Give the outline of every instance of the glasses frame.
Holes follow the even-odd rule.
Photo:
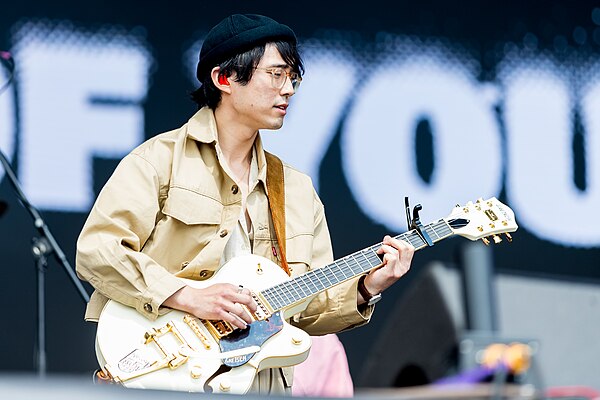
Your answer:
[[[297,73],[292,71],[290,72],[286,71],[283,67],[254,67],[254,69],[264,71],[271,75],[271,83],[273,88],[278,89],[282,89],[285,85],[288,78],[291,84],[294,91],[297,91],[302,81],[302,77]],[[275,83],[276,78],[275,72],[279,70],[286,75],[286,77],[279,86]],[[291,77],[295,74],[295,78]]]

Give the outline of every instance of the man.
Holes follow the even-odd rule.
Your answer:
[[[96,288],[86,311],[86,320],[97,321],[103,306],[109,298],[134,308],[151,320],[173,308],[210,320],[223,320],[240,329],[253,321],[247,310],[256,311],[256,305],[248,290],[235,282],[214,284],[199,290],[187,285],[177,277],[206,281],[224,264],[236,256],[253,253],[285,265],[269,211],[268,188],[266,182],[267,164],[259,133],[259,129],[277,129],[282,126],[290,101],[300,83],[303,66],[296,45],[296,36],[290,28],[264,16],[254,15],[232,15],[215,26],[207,36],[200,53],[197,76],[203,86],[192,95],[200,109],[182,128],[149,139],[123,159],[99,195],[78,241],[77,266],[78,275]],[[301,315],[295,316],[292,323],[315,335],[340,331],[368,322],[374,306],[365,304],[373,295],[378,295],[408,271],[414,250],[409,244],[386,236],[381,247],[383,266],[362,278],[348,281],[317,296]],[[332,262],[332,250],[323,207],[307,176],[285,164],[284,169],[285,200],[286,256],[289,274],[293,277]],[[268,369],[259,373],[252,387],[253,392],[279,394],[289,393],[292,381],[291,369]]]

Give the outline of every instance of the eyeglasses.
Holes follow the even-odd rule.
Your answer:
[[[263,70],[271,75],[271,79],[272,87],[276,89],[282,89],[285,84],[287,78],[289,78],[292,85],[293,90],[297,91],[302,81],[301,77],[298,73],[294,72],[287,72],[285,69],[276,67],[270,68],[265,68],[255,67],[255,69],[259,70]]]

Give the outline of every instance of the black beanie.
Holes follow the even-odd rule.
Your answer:
[[[281,39],[296,44],[297,42],[295,34],[287,25],[281,24],[265,16],[253,14],[235,14],[224,19],[211,29],[205,39],[199,55],[199,62],[197,68],[197,78],[201,81],[205,74],[219,63],[231,57],[272,40]]]

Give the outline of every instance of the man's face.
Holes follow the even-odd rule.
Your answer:
[[[282,88],[273,87],[272,76],[267,70],[273,68],[282,68],[288,72],[292,69],[284,61],[274,45],[268,44],[265,49],[265,53],[247,85],[241,85],[231,79],[231,103],[235,111],[240,123],[254,130],[265,129],[280,129],[283,123],[290,97],[295,93],[289,78],[285,79],[285,83]]]

